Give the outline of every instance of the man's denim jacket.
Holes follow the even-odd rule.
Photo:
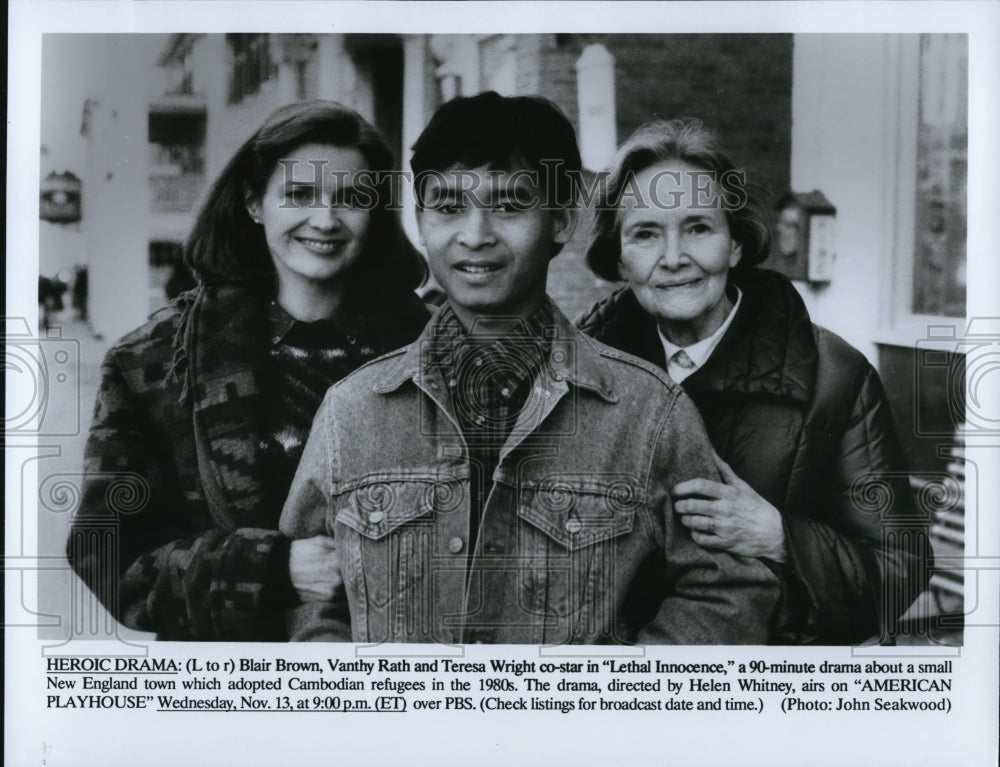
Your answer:
[[[336,540],[350,615],[341,601],[301,605],[289,616],[292,639],[369,642],[580,644],[585,643],[765,643],[778,595],[778,581],[762,563],[698,547],[673,512],[670,487],[692,477],[717,477],[710,445],[694,405],[657,368],[583,336],[553,305],[555,324],[547,363],[503,449],[484,508],[475,549],[469,556],[469,455],[452,406],[447,384],[436,367],[424,363],[423,349],[436,328],[433,320],[416,343],[375,360],[329,389],[317,416],[281,518],[280,529],[295,539],[325,534]]]

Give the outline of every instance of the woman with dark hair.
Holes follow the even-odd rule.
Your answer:
[[[365,362],[414,340],[427,320],[428,312],[413,291],[425,279],[425,262],[407,241],[391,202],[393,155],[375,129],[356,113],[332,101],[306,101],[279,108],[234,155],[208,193],[186,245],[185,260],[200,282],[108,351],[86,452],[82,499],[67,546],[73,568],[122,624],[172,640],[284,640],[284,613],[300,599],[328,599],[339,572],[330,540],[322,537],[291,542],[277,531],[277,521],[314,415],[328,387]],[[114,527],[109,548],[95,546],[94,527]],[[135,489],[127,506],[117,503],[123,484]]]
[[[675,509],[699,545],[763,559],[784,581],[784,599],[772,642],[842,644],[891,639],[900,616],[926,585],[931,561],[924,522],[917,518],[884,390],[876,372],[858,351],[834,334],[811,323],[803,302],[791,282],[777,273],[755,267],[767,258],[771,236],[742,173],[729,159],[714,135],[696,120],[655,121],[640,128],[614,155],[607,185],[598,194],[588,265],[599,277],[628,284],[595,307],[579,322],[582,329],[599,340],[658,365],[691,396],[699,409],[717,453],[721,481],[690,480],[674,487]],[[888,499],[881,509],[873,507],[873,498]]]

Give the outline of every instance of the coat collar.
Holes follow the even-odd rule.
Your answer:
[[[191,395],[195,438],[203,487],[220,527],[261,526],[269,524],[267,520],[255,518],[267,509],[259,463],[259,449],[263,428],[263,407],[260,378],[266,354],[266,299],[260,292],[243,286],[201,286],[185,325],[184,348],[188,361],[188,387]]]
[[[808,403],[815,386],[816,366],[818,357],[809,316],[801,297],[785,277],[769,270],[752,269],[731,278],[743,290],[743,301],[732,324],[705,365],[684,381],[683,386],[689,392],[733,392],[765,394]],[[631,290],[624,288],[596,306],[580,322],[581,329],[603,342],[644,359],[665,369],[666,361],[653,319],[642,309]]]
[[[617,402],[612,372],[591,341],[577,330],[548,297],[554,332],[545,371],[557,382],[565,381],[580,388],[589,389],[609,402]],[[419,380],[426,362],[424,352],[426,345],[431,344],[437,325],[437,319],[443,309],[439,309],[418,339],[407,347],[374,385],[375,392],[387,393],[397,390],[406,382]]]
[[[273,505],[268,503],[259,460],[266,408],[261,391],[268,346],[267,291],[248,285],[202,285],[187,299],[179,327],[175,356],[186,364],[184,389],[191,400],[195,441],[203,487],[219,527],[272,526]],[[345,332],[362,332],[382,352],[407,344],[425,324],[429,313],[415,293],[397,297],[374,296],[348,304],[338,318],[338,327]]]

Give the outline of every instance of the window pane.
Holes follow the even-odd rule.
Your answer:
[[[269,50],[269,36],[265,34],[227,34],[227,40],[230,50],[230,66],[229,103],[237,103],[247,96],[256,93],[260,88],[262,83],[270,79],[277,71],[277,67],[271,60]]]
[[[921,36],[920,91],[920,122],[918,130],[918,149],[916,223],[916,254],[914,272],[913,311],[918,314],[962,317],[966,313],[966,221],[968,64],[966,35],[938,34]]]

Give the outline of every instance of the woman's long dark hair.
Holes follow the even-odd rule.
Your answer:
[[[360,256],[345,275],[353,293],[398,294],[416,289],[426,277],[426,263],[404,234],[397,211],[392,207],[392,172],[395,168],[392,152],[376,129],[354,111],[332,101],[306,100],[278,108],[236,152],[215,181],[199,211],[185,247],[184,260],[205,284],[255,283],[269,284],[275,276],[263,228],[253,223],[246,207],[246,193],[259,199],[280,160],[302,145],[313,143],[356,149],[365,157],[374,182],[375,204],[372,208],[367,240]]]

